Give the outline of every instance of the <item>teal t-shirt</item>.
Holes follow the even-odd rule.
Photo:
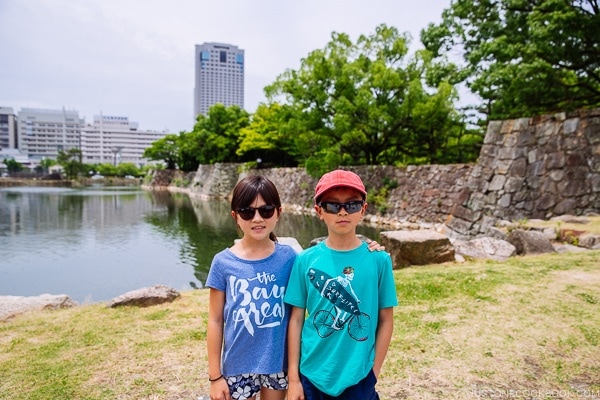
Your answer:
[[[366,243],[353,250],[341,251],[330,249],[324,241],[298,254],[295,261],[285,295],[284,301],[292,306],[307,309],[307,318],[302,329],[300,371],[321,391],[332,396],[337,396],[348,387],[354,385],[367,376],[373,366],[375,354],[375,343],[379,309],[397,306],[396,292],[390,254],[382,251],[370,252]]]

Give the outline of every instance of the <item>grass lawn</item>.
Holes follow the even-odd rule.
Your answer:
[[[600,398],[600,250],[585,252],[516,257],[505,262],[483,261],[412,267],[394,271],[400,305],[395,310],[395,332],[378,385],[382,400],[403,399],[513,399]],[[70,309],[30,312],[0,324],[0,400],[69,399],[195,399],[208,393],[206,350],[205,346],[208,291],[185,291],[175,302],[146,308],[108,308],[103,304],[88,304]],[[248,357],[262,349],[249,349]]]

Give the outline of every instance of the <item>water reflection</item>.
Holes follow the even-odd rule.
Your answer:
[[[179,255],[182,262],[192,266],[196,280],[201,284],[205,282],[213,255],[222,249],[231,245],[237,236],[235,225],[229,216],[227,203],[220,201],[214,201],[192,202],[188,196],[183,194],[171,194],[167,192],[154,192],[152,196],[153,201],[164,206],[164,211],[145,215],[144,220],[158,229],[165,237],[173,239],[183,238]],[[190,287],[199,287],[197,282],[191,280]]]
[[[103,187],[77,188],[0,188],[0,295],[30,296],[44,293],[67,294],[79,302],[105,301],[131,290],[155,284],[165,284],[180,290],[203,287],[214,254],[233,243],[238,234],[229,213],[229,204],[224,201],[190,199],[187,195],[164,192],[148,192],[132,187]],[[314,217],[283,213],[275,233],[279,236],[296,237],[303,247],[307,247],[312,239],[327,234],[323,223]],[[378,238],[378,233],[374,228],[360,227],[359,232],[369,237]]]

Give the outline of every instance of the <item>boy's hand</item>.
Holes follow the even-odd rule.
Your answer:
[[[378,242],[370,239],[367,239],[365,240],[368,245],[369,252],[370,251],[385,251],[385,246],[380,245]]]
[[[289,382],[287,399],[290,400],[305,400],[302,384],[298,381],[294,382]]]

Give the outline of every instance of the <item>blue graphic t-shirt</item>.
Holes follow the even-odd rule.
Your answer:
[[[332,396],[337,396],[347,388],[357,383],[368,375],[374,364],[376,331],[377,330],[379,309],[397,306],[396,293],[391,258],[387,252],[370,252],[366,243],[353,250],[339,251],[328,248],[324,241],[304,251],[297,256],[290,278],[284,301],[291,305],[306,309],[307,317],[303,325],[301,345],[300,372],[310,380],[321,391]]]
[[[289,314],[289,307],[283,301],[289,276],[296,254],[292,247],[276,243],[275,251],[268,257],[260,260],[247,260],[239,258],[228,249],[219,252],[213,259],[206,283],[207,287],[225,292],[224,323],[224,339],[222,359],[222,371],[225,376],[239,375],[245,373],[271,374],[287,370],[286,337]]]

